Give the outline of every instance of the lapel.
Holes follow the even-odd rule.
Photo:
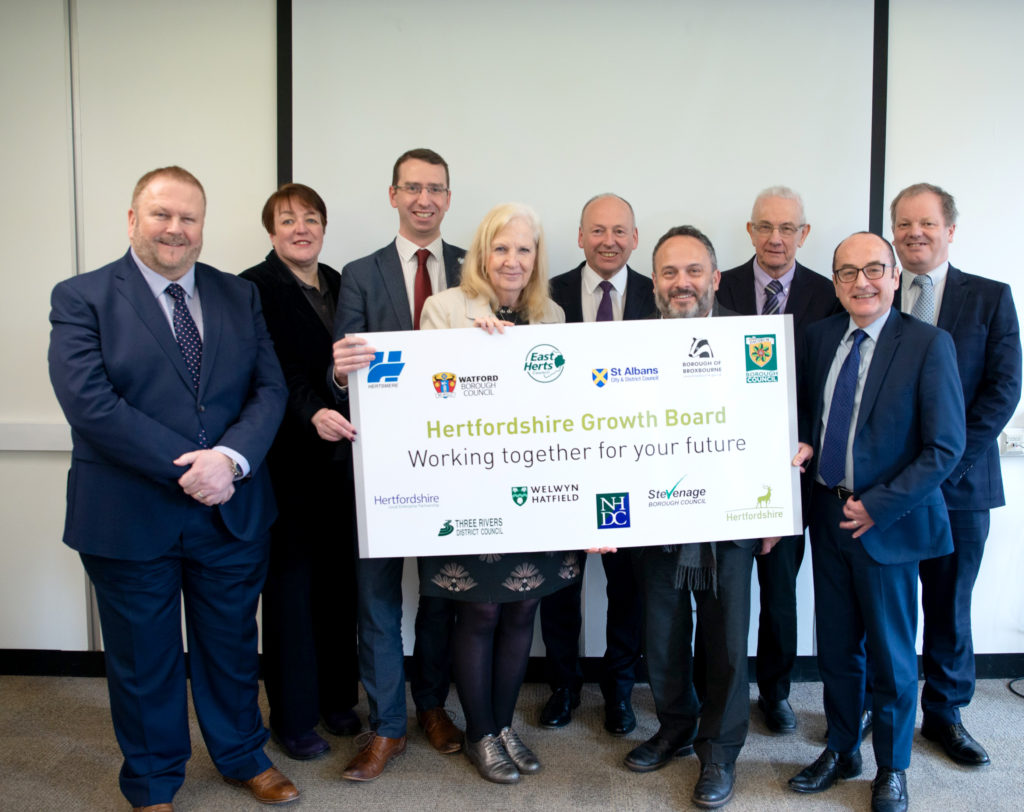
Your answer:
[[[566,274],[566,280],[562,283],[564,294],[561,298],[564,303],[563,308],[567,323],[583,323],[582,300],[582,274],[585,263],[582,263]],[[627,297],[628,295],[629,287],[627,283]]]
[[[627,281],[626,295],[623,308],[623,320],[641,319],[648,315],[653,306],[648,295],[644,295],[646,288],[642,283],[645,278],[626,265]]]
[[[794,327],[796,327],[796,322],[800,315],[806,312],[810,299],[810,294],[808,288],[804,283],[804,273],[814,273],[806,269],[797,262],[789,295],[783,312],[794,316]]]
[[[733,286],[734,299],[733,303],[735,311],[742,313],[758,314],[755,290],[756,281],[754,275],[753,266],[754,258],[751,258],[747,263],[738,269],[737,280],[738,284]]]
[[[316,312],[309,302],[303,290],[294,275],[273,250],[267,256],[268,266],[274,274],[276,283],[281,289],[280,294],[287,303],[289,309],[299,323],[318,333],[323,332],[330,338],[330,332],[325,326]],[[336,302],[338,297],[338,286],[336,278],[325,272],[323,276]],[[293,333],[298,330],[290,329]]]
[[[953,334],[962,311],[970,294],[970,287],[967,283],[962,272],[950,265],[948,269],[943,292],[942,301],[937,320],[937,326]]]
[[[442,244],[442,253],[443,257],[447,287],[450,288],[456,287],[460,284],[462,265],[465,256],[465,252],[443,241]]]
[[[812,356],[815,360],[815,365],[808,371],[810,376],[805,393],[813,393],[814,402],[811,411],[813,422],[811,426],[814,447],[816,454],[820,451],[821,434],[821,425],[824,409],[824,393],[826,381],[840,342],[849,324],[849,316],[844,312],[842,318],[834,318],[829,324],[819,345],[821,351]]]
[[[189,391],[193,391],[192,380],[163,309],[157,301],[128,251],[115,271],[118,291],[127,301],[136,313],[143,328],[158,344]]]
[[[882,383],[901,341],[902,329],[902,313],[891,307],[888,319],[880,334],[875,348],[862,392],[855,434],[859,433],[873,409],[881,388]]]
[[[221,341],[221,331],[224,323],[223,310],[223,300],[215,283],[214,271],[197,263],[195,273],[196,282],[203,319],[203,334],[202,357],[200,368],[200,384],[197,398],[201,401],[205,395]]]
[[[378,251],[374,259],[379,276],[379,283],[384,295],[388,297],[395,315],[398,330],[412,330],[413,326],[409,302],[405,284],[404,275],[399,256],[396,243],[393,243]],[[446,273],[448,264],[446,260]]]

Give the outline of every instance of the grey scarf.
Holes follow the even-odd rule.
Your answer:
[[[675,581],[674,585],[676,589],[693,591],[702,590],[710,590],[717,596],[717,571],[716,542],[703,542],[668,546],[665,551],[671,551],[677,548]]]

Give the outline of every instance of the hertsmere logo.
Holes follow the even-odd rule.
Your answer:
[[[432,377],[433,386],[437,394],[437,397],[446,399],[455,396],[458,380],[455,373],[447,372],[435,373]]]
[[[549,383],[558,379],[562,373],[565,364],[565,360],[559,349],[549,344],[541,344],[534,347],[527,353],[524,364],[524,370],[533,380],[543,383]]]
[[[763,485],[764,491],[756,497],[756,503],[754,507],[747,507],[725,511],[727,521],[744,521],[782,518],[784,514],[783,509],[771,507],[772,489],[770,485]]]
[[[405,366],[401,351],[391,351],[387,353],[387,360],[384,359],[385,354],[382,350],[375,353],[367,372],[367,385],[372,388],[397,388],[397,381]]]
[[[746,357],[746,383],[753,383],[774,382],[778,380],[778,372],[777,357],[775,352],[776,336],[772,335],[749,335],[744,337],[747,350]]]
[[[596,494],[596,501],[597,529],[618,529],[630,527],[629,492],[617,493]]]

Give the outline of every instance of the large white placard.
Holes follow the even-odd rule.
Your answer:
[[[792,326],[791,316],[744,317],[515,327],[498,336],[474,329],[364,334],[378,355],[373,365],[350,378],[352,418],[360,434],[354,444],[360,555],[378,557],[640,546],[795,534],[801,529],[798,473],[788,464],[797,444]]]

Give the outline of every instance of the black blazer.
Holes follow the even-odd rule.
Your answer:
[[[583,321],[581,294],[582,272],[586,263],[582,262],[575,268],[551,279],[550,284],[551,298],[564,310],[567,323],[579,323]],[[656,307],[652,280],[627,266],[627,277],[626,296],[623,305],[623,320],[632,320],[648,318],[656,313]]]

